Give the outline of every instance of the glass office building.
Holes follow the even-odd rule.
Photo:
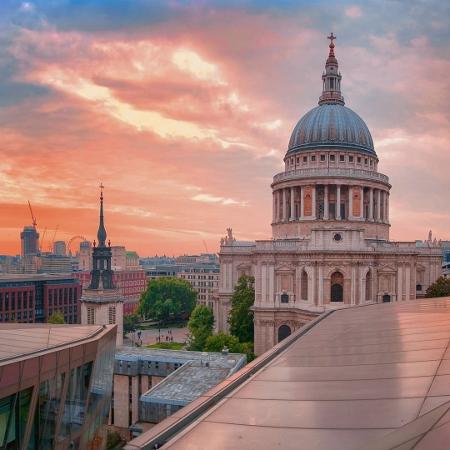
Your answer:
[[[0,329],[0,449],[58,449],[104,449],[106,444],[105,426],[108,417],[111,399],[116,327],[112,326],[82,326],[22,324],[1,324]]]

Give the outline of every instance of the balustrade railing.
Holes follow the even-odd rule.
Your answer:
[[[389,178],[385,175],[381,173],[362,169],[342,168],[324,168],[320,167],[318,168],[309,168],[292,170],[280,173],[274,176],[274,182],[285,181],[293,179],[297,179],[306,178],[326,176],[329,177],[339,177],[360,178],[370,180],[381,181],[389,184]]]

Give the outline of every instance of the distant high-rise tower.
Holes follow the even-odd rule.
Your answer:
[[[116,342],[117,346],[121,346],[123,342],[123,304],[124,300],[119,289],[115,287],[113,280],[113,271],[111,267],[111,261],[112,255],[110,241],[106,246],[106,241],[107,233],[104,225],[103,208],[103,187],[101,184],[100,207],[100,221],[97,235],[98,241],[98,246],[94,240],[92,259],[91,281],[89,287],[85,289],[81,298],[81,323],[91,325],[91,324],[102,325],[117,324],[117,337]]]
[[[55,241],[53,245],[53,252],[55,255],[62,256],[66,256],[66,243],[63,241]]]
[[[21,253],[22,257],[29,256],[36,256],[39,252],[39,234],[34,226],[25,226],[20,236],[21,238]]]
[[[92,269],[92,246],[91,242],[87,241],[82,241],[80,244],[79,250],[78,254],[79,268],[82,271],[91,271]]]

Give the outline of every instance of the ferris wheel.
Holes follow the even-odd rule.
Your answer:
[[[73,251],[72,246],[74,242],[78,241],[80,242],[87,241],[87,240],[84,236],[80,235],[75,235],[77,236],[74,236],[69,240],[67,244],[67,248],[68,254],[73,255]]]

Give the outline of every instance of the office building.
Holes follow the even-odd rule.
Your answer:
[[[5,449],[52,449],[67,450],[76,449],[85,450],[92,449],[101,450],[106,448],[106,425],[110,409],[116,328],[112,326],[96,326],[16,324],[0,324],[0,448]]]
[[[42,323],[47,321],[49,316],[58,311],[63,314],[65,322],[69,324],[79,323],[80,309],[81,286],[78,280],[69,275],[56,275],[38,274],[34,275],[16,274],[1,274],[0,279],[0,322]]]

